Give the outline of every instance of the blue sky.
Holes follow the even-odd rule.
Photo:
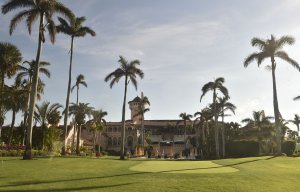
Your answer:
[[[148,97],[151,103],[150,112],[146,114],[146,119],[177,119],[180,112],[186,112],[192,114],[206,106],[212,99],[211,94],[207,94],[200,104],[199,100],[202,86],[206,83],[222,76],[226,79],[225,85],[229,90],[231,100],[237,107],[236,116],[227,117],[227,121],[237,121],[250,116],[253,110],[259,110],[264,109],[268,115],[273,115],[272,96],[272,84],[271,73],[263,68],[269,61],[265,62],[259,69],[254,62],[246,70],[243,66],[244,58],[257,49],[251,47],[250,42],[253,37],[268,38],[272,34],[278,37],[285,35],[293,35],[296,39],[295,45],[285,48],[291,57],[300,62],[300,0],[255,0],[251,1],[229,0],[225,1],[217,0],[175,0],[154,1],[140,0],[89,0],[85,1],[75,0],[62,0],[64,4],[72,9],[77,16],[84,16],[88,19],[85,24],[96,30],[97,36],[75,39],[73,81],[74,85],[75,77],[80,73],[85,75],[89,88],[80,88],[80,101],[89,103],[96,108],[101,108],[108,112],[107,121],[120,121],[123,96],[123,80],[111,90],[108,84],[104,82],[104,77],[118,67],[118,56],[122,55],[129,60],[138,59],[142,62],[140,67],[145,73],[145,78],[139,81],[137,92],[131,85],[128,91],[128,100],[132,99],[143,91]],[[41,100],[65,104],[69,57],[70,37],[59,34],[56,42],[53,46],[48,40],[44,45],[42,59],[51,62],[51,79],[43,78],[46,83],[45,94]],[[291,119],[295,113],[300,113],[300,102],[296,102],[291,99],[300,94],[300,73],[281,60],[277,60],[277,85],[280,111],[284,119]],[[24,60],[30,60],[35,58],[37,43],[37,27],[30,37],[23,22],[19,24],[12,36],[8,35],[8,24],[14,13],[0,16],[0,41],[8,41],[18,46],[22,52]],[[75,101],[75,93],[73,93],[70,101]],[[130,118],[129,108],[127,108],[127,119]],[[6,1],[1,0],[1,4]]]

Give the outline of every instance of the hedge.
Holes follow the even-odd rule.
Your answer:
[[[242,140],[240,141],[231,141],[226,144],[226,153],[228,157],[245,157],[258,156],[259,154],[259,143],[256,141],[250,141]]]
[[[289,156],[292,156],[294,154],[296,147],[296,141],[284,141],[282,144],[282,153],[284,153]]]

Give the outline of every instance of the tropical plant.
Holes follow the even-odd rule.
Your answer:
[[[32,157],[31,151],[32,147],[32,132],[34,112],[36,100],[37,91],[39,75],[39,68],[42,49],[42,43],[45,42],[45,38],[44,34],[47,28],[50,39],[53,44],[55,41],[56,30],[54,22],[51,17],[56,13],[60,14],[69,18],[73,18],[73,14],[71,10],[70,10],[61,3],[56,0],[7,0],[9,1],[2,6],[2,13],[5,14],[20,8],[25,9],[14,16],[10,24],[10,28],[9,32],[12,34],[18,23],[22,20],[26,18],[26,21],[29,34],[31,34],[32,28],[33,23],[39,18],[38,41],[38,45],[36,59],[36,63],[33,74],[31,92],[30,96],[29,113],[27,132],[26,147],[23,159],[31,159]],[[46,19],[46,24],[44,23]]]
[[[69,113],[69,115],[74,115],[75,117],[75,121],[78,127],[77,131],[77,135],[76,152],[78,156],[80,153],[80,148],[81,130],[81,126],[85,124],[86,121],[85,120],[86,116],[90,117],[91,113],[92,113],[93,107],[87,106],[90,104],[88,103],[79,103],[78,105],[74,103],[71,103]]]
[[[4,114],[5,110],[3,106],[4,103],[3,98],[4,98],[2,95],[4,90],[5,84],[5,77],[11,78],[16,72],[17,71],[19,67],[19,63],[21,62],[22,58],[21,54],[19,50],[15,45],[8,43],[0,42],[0,95],[1,93],[0,102],[0,114]],[[3,121],[2,125],[0,122],[0,138],[1,140],[1,135],[2,127],[4,120]]]
[[[101,135],[103,130],[106,126],[106,120],[104,118],[107,114],[107,112],[101,109],[99,110],[93,110],[92,113],[93,119],[87,122],[88,126],[88,127],[93,133],[93,143],[95,148],[95,145],[97,139],[98,141],[98,152],[100,152],[101,144]],[[97,131],[98,133],[98,140],[97,137]]]
[[[290,45],[294,44],[295,40],[292,36],[283,36],[277,39],[272,34],[270,39],[253,38],[251,42],[252,46],[256,47],[261,51],[250,54],[245,60],[244,63],[244,67],[248,67],[250,63],[256,60],[259,67],[265,59],[270,58],[272,63],[266,67],[272,72],[273,92],[273,101],[276,132],[277,154],[280,155],[281,153],[281,137],[280,116],[280,112],[278,104],[277,91],[275,72],[277,64],[274,58],[279,58],[287,62],[292,66],[299,70],[300,70],[299,64],[288,56],[288,54],[282,49],[284,45]]]
[[[145,142],[145,135],[144,120],[144,116],[146,112],[150,111],[150,109],[149,108],[145,108],[146,105],[150,106],[150,102],[147,96],[144,96],[142,93],[141,100],[139,102],[139,107],[138,111],[139,110],[137,114],[135,115],[140,116],[141,116],[141,133],[142,131],[141,137],[142,147],[146,146],[145,145],[144,140]]]
[[[49,122],[48,121],[52,114],[58,112],[58,109],[62,108],[62,105],[55,103],[50,105],[50,102],[44,102],[40,105],[36,105],[36,109],[35,114],[37,121],[41,126],[42,132],[42,145],[41,147],[43,151],[44,147],[45,141],[45,136],[46,130],[48,127]]]
[[[202,94],[200,98],[200,103],[205,93],[206,95],[209,91],[213,91],[213,105],[214,123],[215,139],[216,155],[217,160],[219,157],[219,139],[218,120],[217,101],[218,91],[222,93],[224,95],[222,96],[228,97],[228,92],[227,88],[223,85],[225,81],[226,80],[222,77],[218,77],[220,78],[215,79],[215,81],[209,82],[202,87]]]
[[[222,128],[221,132],[222,138],[222,156],[224,159],[226,154],[225,150],[226,146],[225,135],[225,128],[224,119],[226,115],[225,114],[226,111],[229,111],[235,114],[236,106],[228,101],[229,100],[229,96],[225,96],[225,97],[218,98],[217,105],[217,109],[219,113],[222,118]]]
[[[299,135],[300,125],[300,119],[299,115],[295,114],[294,117],[294,119],[289,121],[290,122],[294,124],[297,128],[297,131]]]
[[[253,128],[258,130],[257,141],[258,139],[259,145],[259,153],[263,152],[262,151],[262,130],[266,125],[270,124],[270,120],[274,118],[273,117],[267,116],[265,116],[265,114],[263,110],[259,111],[253,111],[252,116],[252,118],[246,118],[242,120],[242,123],[246,123],[249,126]]]
[[[109,74],[105,77],[105,82],[111,81],[110,82],[110,88],[112,88],[115,84],[119,82],[119,81],[123,76],[125,79],[125,86],[123,103],[122,112],[122,123],[121,142],[120,159],[124,160],[125,158],[125,147],[124,149],[125,143],[125,116],[127,89],[128,84],[131,82],[135,88],[136,90],[137,88],[137,77],[138,75],[141,79],[144,77],[144,73],[141,69],[137,68],[137,65],[141,65],[139,60],[134,60],[129,62],[123,57],[121,55],[119,61],[120,67],[115,70]]]
[[[78,104],[79,100],[79,86],[82,85],[86,87],[87,87],[87,84],[84,79],[85,79],[84,76],[85,75],[79,74],[76,79],[76,81],[75,85],[71,88],[71,93],[75,88],[76,86],[77,90],[76,104]]]
[[[184,125],[184,137],[185,147],[185,151],[187,148],[186,142],[187,144],[186,138],[187,122],[191,122],[192,121],[191,119],[193,116],[189,114],[185,113],[180,113],[179,118],[180,116],[181,120],[177,121],[177,125],[179,125],[182,121]]]
[[[95,36],[96,34],[91,28],[84,26],[82,26],[86,19],[85,17],[75,17],[74,14],[72,18],[69,22],[64,19],[60,17],[58,17],[58,19],[60,23],[60,25],[56,26],[57,32],[65,34],[71,37],[70,58],[68,80],[68,84],[66,102],[65,110],[66,112],[64,118],[64,133],[65,139],[66,141],[67,133],[67,128],[69,109],[69,102],[71,89],[72,75],[73,52],[74,39],[79,37],[83,37],[90,33],[91,36]],[[63,153],[65,153],[65,147],[63,147]],[[77,101],[78,99],[78,94],[77,96]],[[77,103],[78,105],[78,100]]]
[[[22,82],[23,79],[24,88],[27,89],[28,93],[28,95],[26,98],[27,100],[25,104],[24,111],[24,116],[23,123],[24,129],[27,125],[28,109],[30,101],[29,99],[30,97],[32,82],[32,80],[34,72],[34,68],[36,64],[36,61],[34,60],[30,60],[32,61],[24,61],[23,64],[24,65],[26,64],[28,66],[25,66],[20,65],[16,76],[16,80]],[[50,78],[51,74],[49,70],[46,67],[50,65],[50,62],[40,61],[39,73],[42,74],[43,74],[47,77]],[[45,84],[44,84],[40,78],[38,80],[37,95],[37,99],[40,100],[40,94],[43,93],[43,88]]]

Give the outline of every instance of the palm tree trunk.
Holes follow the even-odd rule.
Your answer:
[[[98,145],[98,151],[100,154],[101,150],[101,131],[99,131]]]
[[[42,129],[42,144],[41,149],[44,150],[45,136],[45,131],[46,127],[44,123],[43,123],[41,127]]]
[[[78,125],[77,134],[77,138],[76,153],[78,155],[80,155],[80,146],[81,132],[81,125]]]
[[[31,87],[32,83],[32,77],[29,77],[29,82],[28,80],[29,84],[28,91],[28,95],[26,99],[25,108],[23,123],[24,131],[23,129],[24,135],[24,136],[22,140],[24,146],[24,143],[26,143],[26,129],[28,125],[28,115],[30,100]]]
[[[13,135],[13,131],[15,122],[16,111],[14,108],[12,111],[12,120],[9,132],[9,138],[8,143],[10,146],[12,139]]]
[[[184,136],[185,148],[185,152],[187,148],[186,141],[186,122],[184,120]]]
[[[4,91],[4,86],[5,88],[4,83],[4,72],[1,72],[1,91],[0,89],[1,93],[0,91],[1,96],[0,103],[0,113],[2,116],[2,109],[3,105],[2,107],[3,103],[2,98],[2,94]],[[2,127],[3,125],[1,121],[0,126],[0,139],[1,141],[2,133]],[[4,120],[3,118],[3,122],[4,124]]]
[[[64,118],[64,144],[62,150],[62,154],[65,155],[66,153],[67,132],[68,132],[67,128],[68,124],[68,120],[69,106],[69,102],[71,86],[72,74],[72,69],[73,51],[74,38],[72,35],[71,40],[70,60],[69,67],[69,76],[67,92],[66,104]]]
[[[127,88],[128,82],[127,83],[128,79],[128,78],[129,77],[125,76],[125,85],[124,96],[122,112],[122,124],[121,139],[122,139],[121,144],[120,155],[120,159],[123,160],[125,159],[125,118],[126,102]]]
[[[77,86],[77,94],[76,103],[78,106],[79,98],[79,86]]]
[[[31,148],[32,150],[32,137],[33,119],[35,106],[36,100],[37,90],[39,74],[39,70],[40,60],[42,49],[42,38],[44,31],[44,15],[43,12],[40,16],[39,36],[38,43],[38,47],[36,59],[36,64],[34,67],[32,83],[31,88],[30,96],[29,113],[28,121],[26,145],[24,154],[23,159],[32,159]]]
[[[273,96],[274,114],[275,118],[276,134],[277,151],[277,155],[281,155],[282,154],[281,147],[281,128],[279,116],[278,98],[277,97],[276,81],[275,72],[275,62],[274,57],[271,57],[272,65],[272,71],[273,89]]]
[[[225,133],[224,118],[224,112],[222,112],[222,156],[224,159],[226,154],[225,151],[226,146],[225,139]],[[224,109],[221,110],[224,111]]]
[[[141,136],[142,142],[142,147],[144,151],[144,139],[145,141],[144,136],[145,132],[144,127],[144,111],[142,111],[142,115],[141,119],[142,117],[141,122],[141,126],[142,136],[141,134],[142,138]]]
[[[214,128],[215,126],[215,143],[216,147],[215,145],[216,153],[216,158],[219,159],[219,141],[218,134],[219,136],[218,130],[219,132],[218,127],[218,116],[216,106],[216,91],[214,88],[213,99],[214,115],[215,124]]]

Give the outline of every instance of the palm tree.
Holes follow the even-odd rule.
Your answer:
[[[125,86],[123,103],[122,112],[122,128],[121,137],[122,141],[121,142],[120,159],[123,160],[125,159],[125,147],[124,149],[125,143],[125,115],[126,103],[127,87],[130,82],[132,83],[136,90],[137,88],[137,81],[136,77],[138,76],[142,79],[144,77],[144,73],[141,69],[137,68],[137,65],[141,65],[139,60],[135,60],[128,62],[124,57],[120,56],[120,58],[118,62],[120,63],[120,67],[106,76],[105,78],[105,82],[108,82],[110,79],[110,88],[112,88],[114,84],[119,82],[119,80],[123,77],[125,77]]]
[[[298,134],[299,134],[300,126],[300,119],[299,115],[295,114],[294,117],[294,118],[295,119],[288,121],[294,124],[295,126],[296,124]]]
[[[85,17],[77,17],[73,16],[69,23],[64,19],[60,17],[58,17],[58,19],[60,23],[60,25],[56,26],[56,28],[59,33],[63,33],[70,36],[71,38],[70,56],[69,71],[69,75],[67,93],[66,104],[65,108],[66,112],[64,118],[64,130],[65,140],[64,144],[66,142],[67,132],[67,128],[69,109],[69,101],[71,88],[72,76],[72,69],[73,55],[73,51],[74,39],[79,37],[83,37],[90,33],[91,36],[95,36],[96,34],[91,28],[82,26],[86,19]],[[65,152],[65,147],[63,147],[63,155]]]
[[[263,61],[267,58],[271,58],[271,65],[268,65],[268,68],[272,71],[273,91],[273,101],[275,121],[276,131],[277,154],[281,156],[281,137],[280,116],[280,112],[278,103],[275,72],[277,64],[274,58],[279,58],[287,62],[294,67],[299,70],[300,70],[299,64],[288,56],[288,54],[282,49],[284,45],[290,45],[294,44],[295,40],[292,36],[283,36],[277,40],[272,34],[270,39],[265,39],[253,38],[251,42],[252,46],[256,47],[261,51],[253,53],[246,58],[244,62],[244,67],[248,67],[248,66],[252,61],[256,60],[259,67]]]
[[[36,100],[37,91],[39,74],[39,70],[40,60],[42,49],[42,43],[45,42],[45,38],[44,33],[46,29],[48,30],[50,39],[53,44],[55,41],[56,30],[54,22],[52,19],[53,14],[57,13],[72,19],[74,13],[70,10],[61,3],[56,0],[7,0],[9,1],[2,6],[2,13],[5,14],[20,8],[25,9],[16,15],[14,17],[11,21],[10,26],[10,34],[12,34],[18,23],[22,20],[26,18],[26,21],[29,34],[31,34],[32,28],[33,23],[39,18],[38,41],[38,45],[36,59],[36,63],[33,74],[31,92],[30,96],[29,113],[27,132],[26,147],[23,159],[31,159],[32,157],[31,153],[32,145],[32,132],[34,112]],[[46,24],[44,23],[46,19]]]
[[[16,77],[17,82],[18,81],[22,81],[24,78],[28,92],[27,100],[25,104],[24,114],[24,118],[23,123],[25,128],[27,125],[28,109],[30,101],[30,99],[29,101],[30,96],[32,81],[34,68],[36,64],[36,61],[34,60],[30,60],[32,61],[24,61],[23,64],[27,64],[29,66],[19,66],[19,71]],[[46,67],[50,65],[50,62],[40,61],[39,73],[43,74],[47,77],[50,78],[51,74],[49,70]],[[38,100],[40,96],[39,93],[41,93],[41,86],[45,86],[44,85],[39,77],[38,84],[37,92],[37,96]]]
[[[265,114],[263,110],[259,111],[253,111],[252,116],[252,118],[246,118],[242,120],[242,123],[246,123],[249,126],[257,129],[258,131],[258,135],[259,149],[259,153],[261,153],[262,145],[262,130],[266,124],[269,124],[271,119],[273,119],[273,117],[267,116],[265,116]]]
[[[14,45],[13,44],[0,42],[0,94],[2,94],[4,90],[5,82],[5,77],[11,78],[16,72],[17,71],[19,67],[19,63],[21,62],[22,58],[21,54],[18,48]],[[1,95],[0,102],[0,114],[4,114],[5,110],[3,107],[4,102],[3,101],[4,96],[3,98]],[[0,122],[0,140],[1,138],[2,125]]]
[[[187,123],[188,121],[191,122],[191,119],[193,116],[189,114],[185,113],[180,113],[179,118],[180,116],[181,120],[177,121],[177,125],[181,123],[182,121],[184,125],[184,134],[185,150],[187,149],[186,141],[187,143],[186,139],[186,135]]]
[[[96,138],[96,132],[98,132],[98,151],[100,154],[101,142],[101,136],[102,132],[106,125],[106,120],[104,118],[107,114],[107,112],[101,109],[99,110],[93,110],[92,113],[93,119],[89,121],[90,127],[93,130],[94,134],[94,146],[95,148]]]
[[[93,109],[94,108],[89,106],[88,107],[89,103],[79,103],[78,105],[74,103],[71,103],[69,114],[70,115],[74,115],[75,117],[75,122],[76,122],[78,127],[77,132],[77,139],[76,152],[78,156],[80,153],[80,147],[81,131],[81,127],[84,123],[85,125],[85,119],[87,115],[89,117],[91,114]]]
[[[27,90],[23,89],[23,87],[18,83],[20,82],[15,82],[15,84],[10,87],[6,86],[4,91],[6,92],[5,97],[6,99],[5,104],[8,109],[12,111],[12,120],[9,133],[8,144],[11,144],[13,133],[16,117],[16,115],[22,108],[23,107],[26,100]]]
[[[87,87],[87,84],[84,79],[85,79],[84,76],[85,75],[79,74],[76,79],[76,82],[74,86],[72,87],[71,92],[73,91],[76,86],[77,90],[77,95],[76,104],[78,104],[79,98],[79,88],[80,84],[86,87]]]
[[[147,96],[144,96],[142,93],[141,99],[139,103],[139,112],[135,115],[139,116],[140,114],[141,118],[141,129],[142,135],[141,133],[142,147],[144,148],[145,133],[144,126],[144,114],[149,111],[151,110],[149,108],[145,108],[146,105],[149,105],[150,107],[150,102]]]
[[[225,96],[225,97],[218,98],[217,108],[222,118],[222,128],[221,132],[222,136],[222,155],[224,159],[225,157],[225,149],[226,145],[225,140],[225,129],[224,124],[225,112],[228,111],[233,112],[231,113],[235,114],[236,106],[228,101],[229,100],[229,96]]]
[[[218,134],[219,136],[218,123],[218,117],[217,104],[216,106],[217,100],[217,91],[221,92],[225,97],[228,96],[228,92],[227,88],[223,85],[225,81],[226,80],[222,77],[220,77],[215,80],[216,81],[210,82],[209,82],[202,87],[202,94],[200,98],[200,103],[204,95],[210,91],[213,91],[213,107],[214,121],[215,135],[216,153],[216,157],[218,160],[219,156],[219,139]]]
[[[44,102],[40,105],[36,105],[36,109],[35,114],[37,121],[41,126],[42,130],[42,150],[44,149],[45,137],[45,132],[48,126],[49,122],[48,123],[49,116],[53,113],[57,112],[59,108],[63,108],[61,107],[63,106],[58,103],[55,103],[50,105],[50,102]]]

